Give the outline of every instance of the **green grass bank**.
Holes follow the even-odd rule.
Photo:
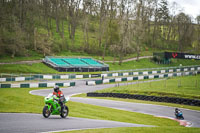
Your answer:
[[[122,63],[122,65],[117,64],[119,63],[112,64],[114,63],[105,63],[108,64],[110,67],[110,71],[125,70],[135,69],[152,68],[166,67],[179,66],[181,63],[183,66],[196,65],[200,65],[200,61],[194,60],[173,60],[172,64],[166,65],[161,64],[157,64],[149,59],[142,59],[138,61],[131,61]],[[0,73],[25,73],[50,74],[55,74],[72,73],[74,72],[59,72],[49,67],[42,63],[36,63],[32,64],[10,64],[0,65]],[[87,74],[88,72],[77,72],[83,74]],[[102,73],[100,72],[94,72],[95,73]],[[92,72],[90,72],[90,73],[94,73]]]
[[[80,130],[73,131],[59,132],[62,133],[198,133],[200,132],[200,128],[192,128],[176,127],[122,127],[120,128],[112,128],[100,129],[96,129]]]

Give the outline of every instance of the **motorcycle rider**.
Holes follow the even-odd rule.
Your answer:
[[[175,115],[178,116],[180,112],[181,114],[181,111],[177,108],[175,108]]]
[[[53,96],[54,94],[58,99],[59,97],[58,103],[60,104],[61,108],[63,108],[63,104],[65,103],[63,103],[65,100],[65,98],[63,93],[60,89],[58,85],[57,84],[54,88]]]

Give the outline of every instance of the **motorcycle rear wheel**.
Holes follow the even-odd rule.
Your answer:
[[[48,118],[50,115],[51,114],[50,111],[49,111],[47,106],[44,106],[43,111],[43,116],[46,118]]]
[[[66,118],[68,116],[69,110],[67,106],[63,106],[65,107],[61,110],[61,114],[60,115],[62,118]]]

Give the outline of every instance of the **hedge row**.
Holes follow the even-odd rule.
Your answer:
[[[172,103],[181,104],[195,106],[200,106],[200,100],[195,100],[182,98],[168,97],[163,97],[153,96],[139,95],[129,94],[113,93],[100,93],[90,92],[92,93],[87,93],[87,96],[90,97],[108,97],[121,98],[142,100],[151,101],[161,102]]]

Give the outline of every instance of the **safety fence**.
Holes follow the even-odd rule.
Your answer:
[[[13,84],[0,84],[0,88],[33,88],[48,87],[55,87],[53,86],[57,85],[61,87],[66,87],[75,86],[75,82],[71,82],[67,83],[27,83]]]
[[[129,76],[134,75],[132,76],[141,75],[158,74],[169,73],[178,72],[195,71],[200,71],[200,66],[184,66],[182,67],[168,67],[164,69],[164,68],[160,70],[155,70],[159,68],[155,68],[147,69],[145,70],[147,71],[143,71],[146,69],[142,69],[131,70],[128,72],[115,72],[111,73],[95,74],[85,74],[81,75],[77,74],[72,74],[60,75],[56,74],[52,75],[48,74],[38,74],[36,75],[28,74],[24,76],[18,76],[17,78],[17,75],[10,75],[10,77],[5,77],[1,76],[4,74],[1,74],[0,82],[20,81],[40,80],[43,79],[73,79],[90,78],[98,78],[103,77],[101,78],[112,77]],[[150,70],[152,71],[149,71]]]
[[[121,98],[143,100],[149,101],[164,102],[171,103],[182,104],[194,106],[200,106],[200,100],[189,99],[183,98],[170,97],[166,97],[150,96],[142,95],[130,94],[114,93],[100,93],[90,92],[92,93],[87,93],[87,96],[90,97],[108,97]]]
[[[128,81],[139,80],[150,79],[165,78],[171,77],[182,76],[193,75],[198,73],[198,71],[192,71],[190,72],[184,72],[174,73],[158,74],[144,75],[140,76],[126,77],[118,78],[110,79],[98,80],[90,81],[86,81],[86,85],[95,85],[109,83],[119,82]]]

